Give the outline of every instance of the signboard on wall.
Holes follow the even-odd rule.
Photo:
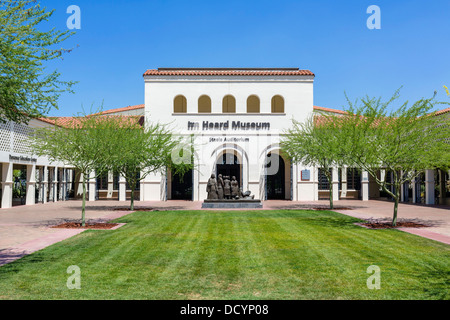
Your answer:
[[[310,170],[308,170],[304,169],[306,170],[301,170],[301,181],[310,181]]]
[[[37,160],[36,158],[32,158],[27,156],[17,156],[9,154],[9,159],[12,163],[14,161],[25,162],[29,162],[33,163],[37,162]]]

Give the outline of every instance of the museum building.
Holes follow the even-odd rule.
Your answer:
[[[267,200],[275,199],[299,201],[313,201],[327,198],[329,188],[327,178],[317,168],[293,164],[281,154],[280,141],[286,129],[290,127],[293,119],[303,121],[313,114],[321,112],[344,113],[338,110],[314,106],[313,97],[314,74],[310,71],[297,68],[194,68],[159,68],[145,71],[144,76],[145,104],[103,111],[105,115],[141,116],[145,118],[145,123],[168,123],[174,131],[194,146],[193,158],[195,169],[185,174],[183,178],[169,172],[152,174],[142,180],[136,193],[137,201],[183,200],[202,201],[207,198],[207,183],[211,174],[235,177],[242,191],[250,191],[256,199]],[[2,207],[12,206],[11,198],[14,182],[13,169],[20,168],[26,170],[26,204],[63,200],[80,196],[79,178],[69,165],[51,163],[45,158],[34,158],[24,144],[26,131],[33,127],[56,125],[55,119],[33,119],[28,126],[9,123],[0,126],[0,158],[2,162]],[[333,194],[336,199],[382,199],[386,197],[367,172],[345,167],[333,169]],[[449,204],[449,173],[441,170],[427,170],[424,176],[419,178],[413,183],[402,186],[402,201],[432,204],[436,203]],[[126,200],[130,195],[130,188],[123,178],[113,173],[109,173],[89,181],[89,200],[103,199]],[[450,116],[450,108],[439,112],[439,116]],[[391,173],[380,170],[380,175],[387,175],[388,181]],[[58,118],[60,124],[64,118]]]

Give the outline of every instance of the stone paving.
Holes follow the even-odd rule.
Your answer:
[[[61,229],[55,229],[50,227],[67,221],[79,221],[81,217],[81,200],[60,202],[27,206],[19,206],[7,209],[0,209],[0,266],[57,242],[67,239],[85,230]],[[406,204],[399,204],[398,221],[414,221],[431,226],[419,229],[402,230],[445,243],[450,244],[450,206],[430,206]],[[368,201],[348,200],[335,201],[335,211],[362,219],[377,219],[387,221],[392,220],[393,202],[372,200]],[[92,222],[108,221],[130,213],[128,209],[129,201],[97,201],[86,203],[86,220]],[[150,208],[154,210],[201,210],[202,202],[182,201],[157,201],[135,202],[135,209]],[[263,202],[263,209],[258,210],[285,209],[328,208],[328,201],[305,202],[298,202],[273,200]],[[339,210],[344,208],[350,208],[353,210]],[[226,209],[230,210],[246,210],[244,209]],[[206,209],[210,210],[224,210],[222,209]]]

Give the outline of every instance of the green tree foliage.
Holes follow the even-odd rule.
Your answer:
[[[388,100],[383,102],[381,98],[372,98],[367,96],[353,103],[347,98],[349,107],[345,109],[347,115],[340,116],[332,115],[327,116],[327,121],[340,128],[340,144],[342,159],[347,165],[357,167],[368,172],[377,183],[394,201],[393,225],[396,225],[401,186],[404,182],[410,182],[416,177],[427,169],[448,168],[450,164],[450,126],[446,115],[437,115],[432,111],[436,105],[441,104],[435,100],[435,96],[427,99],[423,98],[411,104],[407,101],[396,108],[391,105],[399,98],[399,90]],[[380,169],[391,172],[393,178],[389,183],[386,179],[386,175],[380,175]]]
[[[152,172],[169,169],[176,173],[183,174],[192,167],[192,157],[193,151],[191,146],[183,142],[171,132],[167,125],[157,124],[149,124],[144,127],[139,117],[131,116],[109,116],[97,113],[93,115],[74,117],[62,123],[56,122],[56,126],[38,129],[35,132],[33,143],[35,153],[41,156],[48,156],[51,161],[64,163],[75,168],[82,176],[82,225],[85,225],[85,214],[86,188],[88,180],[93,179],[109,171],[122,175],[131,188],[131,210],[134,210],[134,194],[136,185]]]
[[[305,122],[301,122],[294,120],[292,127],[287,130],[282,138],[281,147],[284,153],[290,158],[292,162],[307,166],[313,166],[322,170],[326,177],[329,183],[329,193],[330,209],[333,209],[333,194],[332,171],[332,167],[339,167],[343,165],[344,158],[341,153],[342,151],[341,147],[340,130],[333,122],[323,115],[310,116]]]
[[[26,122],[31,118],[45,116],[52,107],[57,109],[57,102],[61,92],[72,92],[71,88],[74,82],[60,81],[60,75],[56,70],[48,73],[45,67],[45,62],[58,58],[70,50],[55,47],[74,33],[67,31],[63,32],[52,29],[48,31],[41,31],[43,22],[48,21],[54,11],[47,11],[36,1],[28,1],[0,0],[0,121],[4,122],[10,120],[17,122]]]
[[[103,140],[106,149],[98,160],[106,165],[109,170],[123,176],[127,182],[131,189],[131,200],[130,209],[134,211],[134,191],[137,184],[148,176],[148,175],[157,171],[165,171],[168,169],[175,173],[183,175],[186,171],[193,168],[192,159],[193,151],[192,144],[182,140],[171,132],[167,125],[157,123],[153,124],[148,123],[143,125],[135,121],[130,121],[128,117],[114,116],[104,117],[104,127],[108,128],[108,132]]]
[[[32,142],[34,152],[40,156],[47,156],[51,162],[60,162],[73,167],[81,175],[82,185],[82,226],[85,226],[85,208],[87,183],[89,179],[93,179],[107,170],[105,155],[107,151],[108,146],[102,142],[109,139],[105,136],[110,133],[108,123],[103,120],[102,116],[87,116],[81,115],[63,123],[56,121],[56,125],[44,128],[35,129],[34,138]]]

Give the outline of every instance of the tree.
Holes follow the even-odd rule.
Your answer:
[[[51,162],[61,162],[75,168],[81,176],[82,182],[82,226],[85,226],[86,185],[88,180],[94,178],[107,170],[105,154],[107,151],[108,146],[103,143],[104,140],[109,140],[106,136],[112,132],[108,128],[108,124],[103,120],[102,116],[82,116],[74,117],[64,123],[56,121],[56,125],[50,127],[35,129],[32,144],[34,152],[40,156],[47,156]]]
[[[67,49],[54,48],[74,33],[67,31],[63,32],[52,29],[48,31],[41,31],[37,28],[50,18],[54,11],[48,11],[35,1],[27,0],[23,1],[5,0],[0,0],[0,121],[5,122],[10,120],[18,123],[22,122],[27,123],[30,118],[45,116],[51,108],[58,108],[57,103],[59,97],[62,92],[72,92],[71,88],[75,82],[61,81],[59,72],[55,71],[47,73],[44,63],[61,57],[65,53],[72,51]]]
[[[303,165],[317,167],[323,172],[327,179],[329,184],[329,195],[330,209],[333,209],[333,194],[332,171],[332,167],[339,167],[343,165],[344,157],[340,154],[342,151],[340,147],[341,142],[340,138],[340,131],[333,122],[328,120],[324,115],[310,116],[305,122],[299,122],[293,119],[293,126],[287,130],[285,135],[282,139],[281,143],[281,147],[284,153],[290,158],[293,163],[299,163]]]
[[[388,112],[389,106],[399,98],[399,89],[389,100],[383,101],[379,98],[371,98],[367,96],[353,103],[347,98],[350,107],[345,109],[347,115],[337,116],[327,115],[327,121],[332,122],[341,129],[340,138],[342,161],[368,172],[377,183],[394,201],[394,208],[392,225],[396,227],[401,186],[406,182],[410,182],[427,169],[446,168],[450,167],[450,145],[448,140],[450,136],[450,128],[447,117],[436,116],[431,110],[440,103],[435,100],[435,96],[428,99],[423,98],[410,105],[407,100],[400,107]],[[388,182],[385,175],[379,175],[380,168],[392,174],[392,180]]]
[[[106,165],[109,171],[122,175],[125,179],[131,188],[131,197],[130,210],[134,210],[134,192],[138,183],[152,173],[169,169],[182,175],[193,167],[192,160],[193,151],[191,146],[184,142],[173,134],[167,125],[157,123],[153,124],[148,123],[144,125],[135,121],[130,121],[130,117],[116,116],[108,116],[103,119],[105,128],[110,132],[104,136],[103,143],[107,148],[98,160]]]

